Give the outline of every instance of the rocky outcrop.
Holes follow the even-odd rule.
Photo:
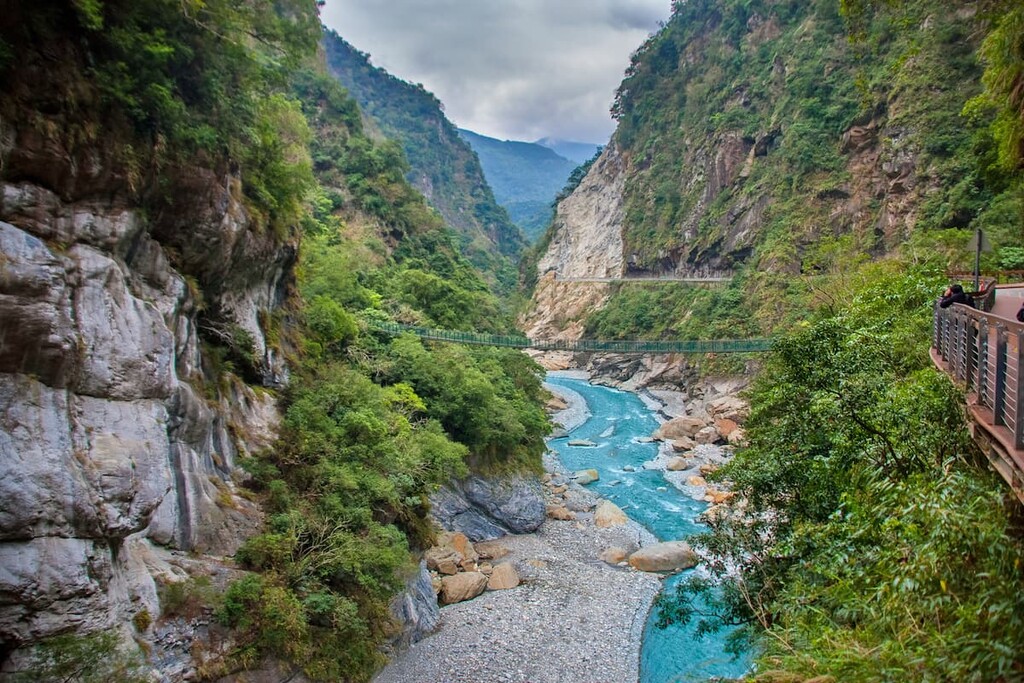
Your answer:
[[[472,475],[464,480],[451,482],[431,497],[432,514],[445,529],[462,532],[472,541],[489,540],[511,533],[527,533],[535,530],[544,522],[546,511],[540,483],[536,477],[529,475],[515,475],[488,478]]]
[[[392,644],[400,649],[419,641],[436,630],[440,623],[441,618],[437,600],[426,561],[421,561],[417,573],[406,583],[406,589],[392,600],[391,611],[400,628],[399,633]]]
[[[538,274],[553,273],[557,279],[618,277],[623,273],[624,261],[622,237],[623,213],[623,197],[626,175],[626,161],[615,144],[610,144],[594,163],[588,173],[571,195],[559,203],[554,218],[554,235],[547,250],[538,263]]]
[[[587,175],[571,195],[557,205],[552,242],[537,264],[538,280],[530,309],[519,322],[529,337],[549,339],[578,339],[582,334],[585,317],[602,306],[611,292],[608,283],[576,280],[580,278],[613,278],[621,276],[626,268],[622,237],[623,214],[623,196],[626,174],[626,160],[615,145],[611,143],[594,163]]]
[[[168,198],[145,209],[125,185],[124,170],[101,148],[65,149],[63,140],[7,120],[5,162],[0,190],[0,454],[0,639],[8,649],[61,632],[125,628],[139,611],[160,614],[155,585],[146,560],[162,547],[218,556],[231,554],[262,522],[256,505],[237,494],[239,456],[266,448],[274,441],[279,417],[274,396],[231,377],[204,374],[199,327],[251,342],[253,380],[275,387],[288,378],[278,351],[268,343],[261,322],[283,301],[295,255],[295,245],[279,239],[251,218],[243,205],[238,174],[194,168],[166,172]]]

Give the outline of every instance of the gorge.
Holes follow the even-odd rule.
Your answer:
[[[1020,507],[971,442],[961,389],[930,365],[928,349],[934,300],[973,260],[969,237],[982,228],[991,245],[979,265],[1003,277],[1024,266],[1024,5],[1018,0],[958,0],[942,12],[926,1],[692,0],[671,3],[671,15],[634,53],[612,106],[617,130],[599,155],[572,173],[546,232],[532,248],[495,200],[476,156],[426,88],[381,75],[340,34],[325,30],[313,0],[54,0],[13,0],[0,13],[0,570],[0,678],[20,681],[472,681],[474,666],[495,665],[493,680],[559,680],[558,661],[578,680],[673,680],[676,654],[715,664],[688,672],[763,683],[892,680],[1015,681],[1024,677],[1024,548]],[[567,341],[773,339],[767,354],[606,354],[443,343],[394,332],[411,327]],[[553,434],[545,371],[584,371],[593,382],[660,399],[666,416],[656,472],[651,416],[632,396],[551,376],[550,385],[574,388],[607,415],[564,435]],[[651,614],[671,625],[639,639],[660,582],[653,573],[623,566],[653,535],[674,540],[685,534],[698,567],[674,578]],[[724,642],[748,654],[735,663],[697,652]],[[584,625],[606,634],[592,654],[612,668],[591,669]],[[415,660],[432,668],[426,679],[401,668]],[[454,583],[484,592],[456,603]],[[592,469],[599,478],[584,488],[574,471]]]

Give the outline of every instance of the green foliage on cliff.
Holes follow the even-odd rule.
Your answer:
[[[973,262],[964,247],[973,227],[985,229],[996,250],[985,256],[984,267],[997,267],[999,248],[1019,245],[1024,237],[1024,177],[1012,159],[1014,145],[1019,146],[1021,49],[1018,2],[954,3],[943,11],[925,1],[875,2],[728,0],[696,0],[675,4],[670,22],[636,51],[612,108],[619,124],[614,140],[629,160],[625,194],[624,250],[632,269],[642,271],[730,270],[743,275],[743,298],[763,334],[805,315],[811,296],[797,277],[821,275],[820,245],[839,245],[844,257],[884,255],[912,238],[960,245],[949,252],[949,269],[968,269]],[[671,300],[674,318],[705,315]],[[610,326],[611,313],[587,323],[591,329]],[[613,299],[610,306],[626,310],[630,302]]]
[[[388,603],[414,568],[410,551],[423,548],[431,538],[428,495],[451,477],[475,470],[538,469],[548,420],[541,407],[538,366],[518,352],[425,345],[413,337],[390,338],[367,332],[361,322],[368,318],[393,319],[461,329],[508,331],[512,326],[479,274],[461,254],[448,227],[403,178],[407,167],[401,149],[391,142],[375,142],[366,137],[355,103],[332,78],[309,69],[296,72],[292,83],[313,132],[310,150],[319,184],[307,198],[294,325],[289,331],[293,377],[285,396],[286,413],[277,446],[246,463],[269,516],[266,530],[241,547],[235,560],[258,573],[230,585],[217,615],[240,634],[233,665],[252,666],[268,654],[293,662],[315,681],[366,681],[383,662],[380,646],[393,632]]]
[[[755,337],[759,332],[757,324],[753,320],[753,311],[745,300],[740,283],[732,283],[726,287],[711,289],[671,283],[623,283],[615,285],[608,305],[588,317],[586,331],[587,337],[603,339],[725,339]]]
[[[405,173],[409,181],[429,198],[429,202],[458,233],[460,248],[475,265],[485,272],[492,273],[507,291],[515,287],[514,260],[526,245],[524,237],[495,199],[475,153],[459,135],[454,125],[445,117],[441,103],[421,86],[405,82],[372,65],[367,55],[358,51],[332,31],[326,31],[323,41],[329,70],[350,92],[365,113],[383,133],[400,144],[409,162]]]
[[[751,444],[715,477],[730,480],[747,501],[743,515],[718,516],[699,543],[713,579],[695,578],[684,584],[666,613],[667,619],[702,619],[701,630],[713,630],[724,622],[694,612],[693,596],[702,595],[725,623],[744,624],[734,638],[754,642],[763,669],[783,669],[806,677],[829,674],[839,680],[934,680],[985,681],[1017,679],[1024,665],[1024,600],[1021,588],[1024,553],[1016,501],[975,450],[966,432],[962,395],[927,360],[931,305],[944,280],[905,262],[893,261],[865,266],[830,287],[835,305],[823,308],[810,322],[781,338],[750,393],[753,411],[746,426]]]
[[[309,132],[293,101],[285,95],[286,76],[313,53],[321,31],[314,4],[308,0],[260,1],[241,5],[227,0],[186,1],[168,0],[68,0],[52,3],[15,2],[5,10],[4,44],[23,55],[36,54],[30,46],[49,44],[60,45],[55,62],[33,63],[33,58],[5,61],[0,67],[11,82],[31,81],[38,91],[28,94],[16,89],[7,105],[33,107],[44,97],[56,97],[65,118],[64,142],[70,150],[106,130],[104,144],[116,149],[132,191],[151,195],[154,169],[177,163],[241,166],[243,189],[251,208],[282,237],[295,225],[304,195],[312,184],[307,149]],[[65,53],[64,35],[76,35],[73,58]],[[88,123],[98,118],[105,122],[100,126]]]

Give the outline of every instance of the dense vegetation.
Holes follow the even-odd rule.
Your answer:
[[[835,304],[823,307],[810,321],[779,340],[751,392],[752,414],[747,424],[750,445],[714,477],[730,480],[747,501],[741,514],[716,517],[700,544],[713,578],[690,578],[665,614],[667,620],[699,618],[705,631],[726,623],[742,625],[732,639],[756,645],[761,670],[782,669],[806,677],[829,674],[840,680],[1009,681],[1024,676],[1023,528],[1019,504],[975,449],[966,432],[963,398],[946,377],[931,368],[927,355],[931,305],[942,280],[936,271],[897,260],[868,265],[829,285],[827,294]]]
[[[360,52],[332,31],[325,31],[323,42],[330,71],[354,97],[366,115],[382,133],[400,143],[409,162],[406,174],[409,181],[428,198],[429,202],[460,235],[460,247],[473,263],[485,272],[492,273],[507,292],[515,286],[515,261],[525,244],[523,235],[496,201],[475,154],[444,114],[441,103],[421,86],[403,81],[372,65],[367,54]]]
[[[554,199],[576,167],[576,163],[558,155],[555,151],[540,144],[507,140],[503,141],[460,129],[459,133],[468,142],[479,157],[481,165],[494,192],[495,198],[509,213],[510,218],[520,227],[530,242],[536,241],[552,220]]]
[[[267,531],[247,542],[236,556],[240,563],[259,572],[231,585],[219,610],[221,619],[241,631],[242,644],[232,661],[249,666],[268,653],[292,661],[317,680],[348,681],[366,680],[382,662],[380,647],[391,627],[387,604],[412,569],[410,550],[424,547],[432,538],[427,495],[447,479],[474,470],[538,469],[548,420],[540,407],[540,379],[533,361],[513,351],[425,345],[411,336],[391,339],[364,331],[362,321],[373,317],[454,328],[505,331],[511,328],[477,271],[462,257],[449,230],[404,179],[405,163],[401,151],[391,142],[375,143],[365,136],[356,104],[332,78],[309,69],[294,76],[295,90],[313,129],[311,152],[318,180],[310,213],[306,215],[299,282],[298,327],[291,329],[293,379],[287,392],[285,419],[279,446],[248,464],[270,514]]]
[[[64,142],[71,151],[96,141],[102,131],[116,141],[108,150],[131,190],[152,200],[159,195],[154,169],[189,163],[218,165],[230,159],[243,168],[245,194],[252,212],[277,231],[285,231],[298,219],[302,197],[312,180],[305,159],[304,125],[292,101],[280,95],[289,71],[314,49],[320,34],[319,22],[305,0],[254,3],[244,6],[225,0],[203,2],[94,0],[48,3],[12,3],[0,21],[0,70],[19,73],[11,82],[24,84],[23,74],[33,70],[33,88],[19,88],[4,98],[5,114],[17,121],[18,107],[37,108],[65,119]],[[32,63],[32,45],[60,45],[46,65]],[[61,42],[71,34],[77,36],[76,43]],[[88,118],[94,115],[104,121],[101,127]]]
[[[946,245],[952,268],[966,268],[971,261],[963,249],[974,228],[984,228],[995,249],[984,257],[986,268],[1013,263],[1012,250],[1020,243],[1024,201],[1019,162],[1008,160],[1019,143],[1021,59],[1019,2],[957,3],[941,13],[928,1],[885,2],[696,0],[675,4],[671,21],[636,52],[612,107],[619,124],[614,140],[631,159],[626,189],[625,248],[634,269],[649,271],[710,267],[742,273],[743,315],[764,332],[785,327],[805,314],[812,297],[801,277],[826,273],[835,259],[858,254],[883,255],[910,239]],[[710,319],[718,328],[737,323],[735,314]],[[589,328],[608,328],[611,313],[590,321]],[[611,307],[627,311],[632,304],[612,298]],[[678,319],[694,309],[673,304]],[[706,295],[695,293],[693,306],[699,308]],[[631,289],[623,288],[620,296],[637,298]]]
[[[367,681],[382,662],[381,645],[392,633],[389,601],[416,567],[413,553],[431,541],[428,495],[442,482],[470,471],[537,470],[548,422],[541,406],[538,366],[513,351],[427,346],[412,337],[394,339],[366,331],[365,321],[372,318],[496,332],[511,331],[511,323],[481,275],[463,255],[457,235],[405,179],[410,167],[399,144],[369,138],[358,104],[316,62],[319,23],[314,2],[219,2],[77,0],[33,7],[24,2],[1,18],[0,70],[34,69],[32,44],[47,45],[64,60],[48,74],[50,90],[18,89],[1,104],[5,112],[64,106],[69,150],[100,140],[126,174],[132,200],[146,207],[173,208],[175,176],[193,169],[237,170],[254,231],[301,245],[298,278],[288,308],[261,317],[268,342],[290,357],[291,380],[281,397],[285,414],[279,442],[270,450],[242,462],[267,515],[265,531],[246,542],[234,559],[251,572],[220,595],[197,580],[162,591],[163,619],[180,614],[181,604],[204,603],[236,634],[223,662],[206,661],[202,674],[211,677],[258,664],[268,655],[291,662],[314,680]],[[31,679],[79,676],[82,671],[134,680],[142,662],[117,658],[116,634],[60,637],[42,645]],[[255,378],[252,339],[239,332],[206,341],[203,385],[212,400],[229,372]],[[202,298],[204,282],[197,282],[193,295]]]

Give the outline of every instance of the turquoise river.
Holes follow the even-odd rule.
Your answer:
[[[704,529],[695,519],[707,507],[706,503],[693,500],[668,483],[660,471],[643,469],[642,464],[656,457],[659,445],[640,441],[658,428],[658,422],[653,413],[636,395],[552,374],[546,379],[550,384],[578,393],[586,401],[590,417],[566,437],[550,440],[549,445],[568,470],[597,469],[601,479],[587,487],[613,502],[660,540],[681,540]],[[680,683],[741,676],[749,669],[749,663],[745,658],[735,659],[724,651],[724,632],[699,639],[693,637],[693,626],[676,626],[660,630],[653,623],[657,616],[655,607],[649,617],[644,634],[640,665],[640,683]],[[585,439],[597,443],[597,447],[569,447],[569,439]],[[664,580],[663,590],[670,591],[685,573]]]

